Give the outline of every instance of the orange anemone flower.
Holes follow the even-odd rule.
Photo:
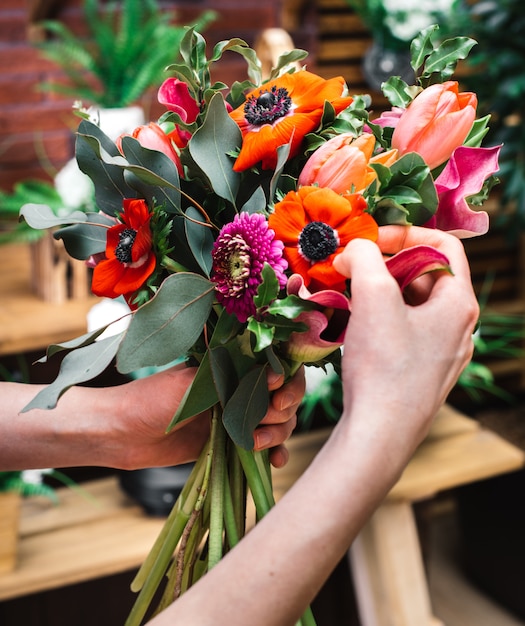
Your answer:
[[[276,238],[284,243],[284,257],[288,261],[290,271],[302,275],[305,285],[312,291],[318,291],[322,289],[331,289],[343,292],[346,279],[333,268],[333,260],[344,248],[349,241],[355,238],[377,239],[378,227],[371,215],[365,212],[367,206],[366,201],[361,194],[349,194],[342,196],[330,189],[313,186],[305,186],[290,192],[275,205],[275,209],[268,219],[269,227],[274,230]]]
[[[152,235],[150,225],[151,214],[146,203],[143,199],[124,199],[123,204],[124,210],[120,218],[120,222],[108,230],[106,242],[106,258],[98,263],[94,268],[92,284],[92,290],[95,295],[104,297],[115,298],[122,295],[129,301],[133,295],[145,282],[154,271],[156,263],[156,258],[152,248]]]
[[[245,103],[229,114],[240,128],[243,136],[241,151],[234,165],[234,170],[241,172],[261,162],[263,169],[274,169],[277,162],[277,147],[291,142],[290,157],[296,156],[305,135],[317,128],[322,118],[325,101],[330,102],[337,114],[352,104],[353,98],[343,96],[346,86],[343,77],[338,77],[327,80],[307,71],[300,71],[290,74],[286,74],[255,89],[248,93]]]

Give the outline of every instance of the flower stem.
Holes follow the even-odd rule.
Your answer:
[[[226,469],[226,457],[225,453],[226,439],[226,432],[222,423],[220,409],[217,405],[213,408],[212,417],[211,443],[213,450],[213,458],[211,470],[210,485],[210,524],[208,544],[208,569],[210,569],[219,562],[222,557],[224,521],[224,492]]]
[[[245,449],[239,446],[236,446],[237,453],[241,462],[255,505],[258,519],[264,516],[270,509],[272,505],[259,470],[255,457],[256,453]]]
[[[174,552],[194,509],[201,510],[206,497],[211,467],[212,453],[212,446],[208,445],[203,451],[164,526],[151,552],[132,583],[132,590],[141,590],[126,621],[125,626],[139,626],[149,606],[168,567]]]

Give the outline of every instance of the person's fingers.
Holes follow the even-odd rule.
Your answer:
[[[277,469],[281,468],[285,466],[289,459],[289,452],[285,445],[279,445],[271,450],[269,455],[270,463]]]
[[[287,417],[286,421],[282,421],[278,423],[268,424],[262,424],[257,427],[254,432],[254,450],[260,450],[274,447],[286,441],[291,435],[297,424],[297,417],[295,411],[293,414]]]

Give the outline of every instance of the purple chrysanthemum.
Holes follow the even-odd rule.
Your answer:
[[[261,214],[249,214],[244,212],[235,216],[234,220],[222,228],[214,244],[212,255],[212,279],[216,284],[217,297],[228,312],[236,315],[240,322],[244,322],[255,313],[254,298],[262,281],[262,271],[265,263],[269,264],[275,271],[280,287],[285,287],[287,279],[284,273],[287,267],[287,261],[282,257],[283,243],[275,238],[275,232],[269,228],[265,217]]]

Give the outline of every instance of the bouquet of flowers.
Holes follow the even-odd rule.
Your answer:
[[[171,427],[207,410],[211,417],[210,438],[151,553],[132,585],[140,592],[127,624],[139,624],[167,573],[161,608],[185,591],[239,541],[245,531],[246,495],[249,490],[259,519],[274,505],[267,454],[253,451],[253,431],[265,415],[269,401],[266,377],[268,367],[290,378],[304,362],[321,367],[337,363],[351,309],[351,283],[333,269],[333,260],[353,237],[375,239],[382,224],[419,225],[451,231],[462,237],[487,232],[488,214],[470,208],[467,202],[482,204],[495,178],[499,148],[480,147],[489,119],[476,119],[476,95],[459,92],[458,84],[450,79],[458,60],[465,57],[475,41],[463,37],[438,43],[436,27],[427,28],[412,44],[412,60],[418,83],[410,86],[395,76],[383,86],[393,109],[372,122],[367,96],[351,95],[342,78],[324,79],[304,69],[290,70],[307,53],[295,50],[283,55],[269,78],[263,83],[258,58],[244,41],[236,39],[217,43],[208,59],[205,40],[190,27],[181,45],[182,63],[168,67],[170,74],[158,92],[167,112],[159,119],[113,142],[87,119],[80,123],[75,151],[80,168],[93,180],[98,211],[58,218],[43,205],[26,205],[21,214],[34,228],[59,227],[55,234],[75,258],[88,259],[93,268],[92,290],[99,296],[124,297],[130,308],[130,322],[126,331],[99,339],[105,327],[48,349],[48,356],[66,351],[58,377],[25,407],[53,408],[68,386],[91,379],[116,359],[117,370],[127,374],[146,366],[163,366],[182,358],[198,366],[197,374],[173,417]],[[449,269],[446,257],[431,247],[417,245],[385,260],[402,290],[424,272]],[[249,79],[229,86],[211,81],[211,66],[228,50],[246,59]],[[300,623],[314,624],[309,610]]]

